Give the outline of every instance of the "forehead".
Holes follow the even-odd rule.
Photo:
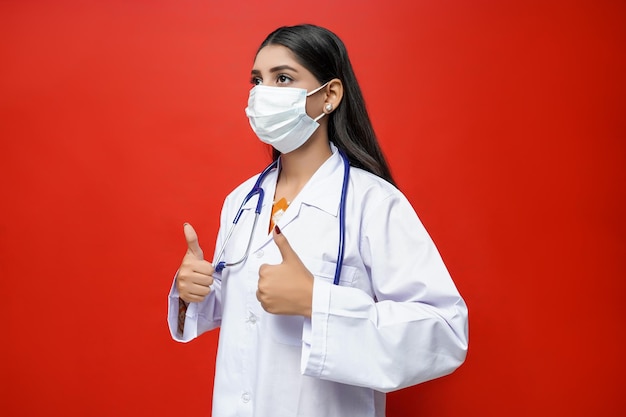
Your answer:
[[[259,50],[253,65],[253,69],[261,71],[270,69],[277,66],[288,65],[297,69],[305,69],[298,62],[291,50],[284,46],[280,45],[268,45]]]

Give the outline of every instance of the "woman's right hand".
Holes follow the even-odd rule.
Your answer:
[[[184,232],[188,247],[178,272],[176,282],[179,298],[186,302],[201,302],[211,291],[210,285],[214,284],[212,275],[214,271],[212,264],[204,259],[202,250],[199,245],[197,235],[191,224],[185,223],[184,228]]]

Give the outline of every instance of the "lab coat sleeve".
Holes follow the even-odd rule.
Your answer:
[[[468,343],[467,309],[452,280],[436,248],[410,204],[403,195],[398,193],[385,199],[363,216],[360,251],[372,282],[373,295],[358,288],[333,285],[320,279],[314,282],[312,318],[305,321],[303,340],[302,371],[305,375],[386,392],[410,386],[451,373],[465,361]]]
[[[221,273],[215,272],[213,276],[214,280],[210,293],[202,302],[196,303],[189,303],[186,313],[183,334],[178,333],[178,324],[179,296],[176,285],[177,273],[174,279],[168,297],[168,324],[171,336],[175,340],[181,342],[188,342],[199,336],[205,332],[213,329],[219,327],[221,323],[222,309]],[[220,228],[215,248],[216,252],[221,247],[224,237],[223,233],[227,209],[226,202],[222,208]],[[214,253],[214,257],[218,254]]]
[[[176,285],[176,276],[174,280],[168,298],[168,324],[171,336],[175,340],[181,342],[189,342],[203,333],[220,326],[221,320],[221,282],[214,275],[214,282],[211,287],[211,291],[207,297],[200,303],[189,303],[187,308],[183,333],[182,336],[178,331],[178,313],[180,300]]]

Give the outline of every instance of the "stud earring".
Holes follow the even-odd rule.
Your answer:
[[[330,113],[332,111],[333,107],[331,103],[327,103],[324,108],[325,108],[326,111]]]

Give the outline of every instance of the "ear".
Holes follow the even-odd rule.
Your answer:
[[[342,100],[343,96],[343,82],[339,79],[335,78],[328,82],[328,85],[326,86],[325,93],[326,93],[323,108],[324,113],[329,114],[337,109]]]

